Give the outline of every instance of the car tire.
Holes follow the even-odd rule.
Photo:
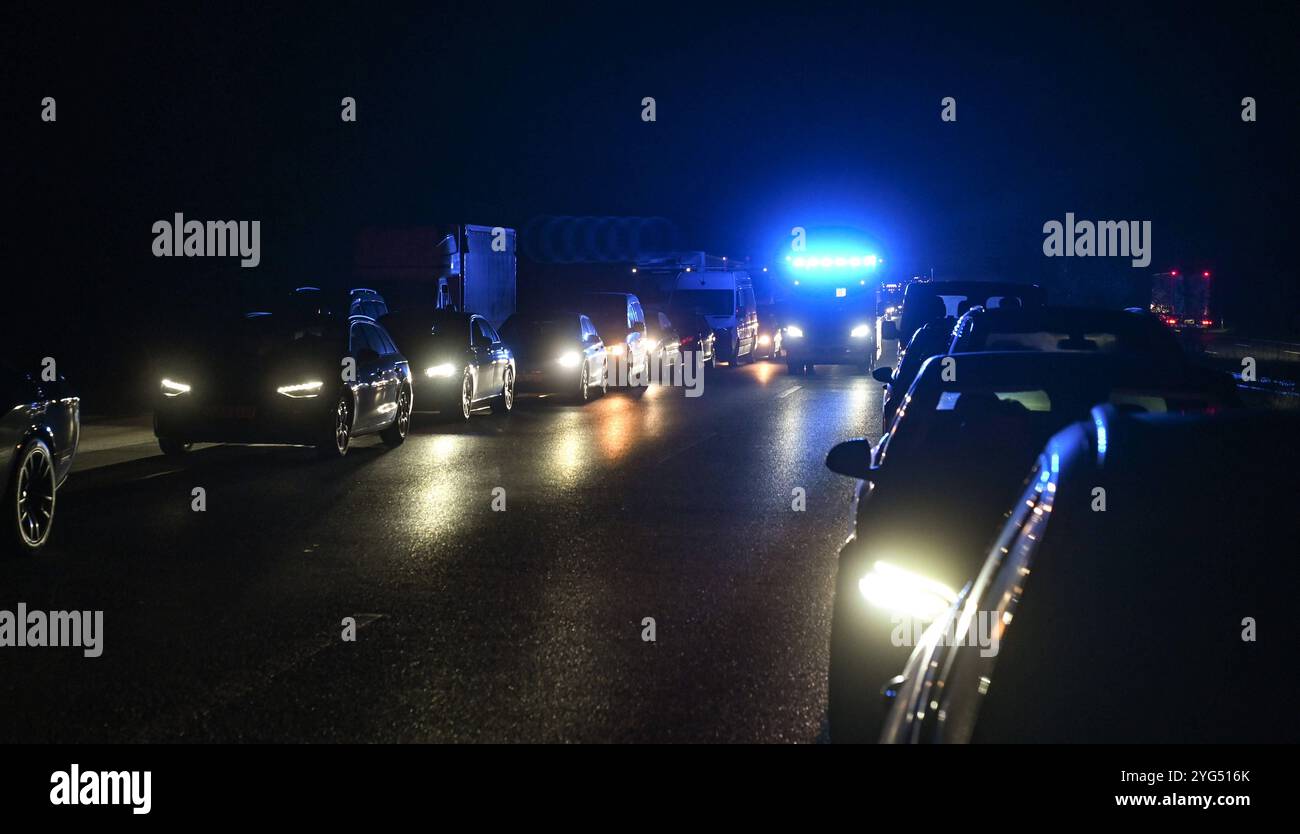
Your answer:
[[[512,412],[514,406],[515,388],[514,370],[507,366],[502,387],[502,393],[492,401],[491,407],[494,414],[503,416],[508,415]]]
[[[584,363],[580,371],[578,389],[575,395],[576,402],[580,404],[584,404],[589,401],[591,396],[590,373],[588,366]]]
[[[354,417],[353,401],[350,392],[343,391],[336,399],[333,407],[330,412],[330,426],[315,447],[317,455],[323,459],[330,460],[345,457],[350,447]]]
[[[600,389],[600,393],[602,397],[608,393],[609,381],[609,377],[608,362],[602,367],[602,373]]]
[[[21,447],[15,456],[13,470],[5,490],[3,502],[4,523],[3,549],[15,555],[33,555],[39,553],[48,542],[53,525],[57,499],[57,482],[53,457],[48,446],[42,440],[33,439]]]
[[[162,453],[168,457],[182,457],[192,449],[192,443],[172,437],[158,437],[158,444]]]
[[[464,371],[462,377],[462,384],[457,391],[447,397],[439,412],[439,417],[443,422],[460,423],[468,421],[472,410],[473,386],[472,371],[467,367]]]
[[[381,439],[389,448],[395,448],[403,444],[409,432],[413,404],[410,386],[403,384],[398,394],[397,413],[391,426],[381,432]]]

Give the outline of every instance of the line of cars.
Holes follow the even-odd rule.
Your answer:
[[[634,293],[594,292],[577,295],[568,309],[512,314],[498,331],[484,316],[426,305],[395,310],[373,289],[357,288],[337,300],[316,286],[299,286],[268,310],[252,310],[235,320],[218,322],[216,332],[194,334],[156,360],[158,385],[152,396],[154,433],[165,456],[182,456],[199,442],[311,445],[323,459],[343,457],[357,437],[377,434],[389,448],[404,444],[416,408],[435,411],[445,422],[464,421],[482,407],[504,416],[514,409],[516,391],[556,394],[580,404],[606,392],[612,384],[646,378],[648,368],[691,361],[714,366],[718,334],[705,316],[685,307],[645,310]],[[35,553],[44,548],[53,529],[57,494],[69,474],[79,444],[81,403],[62,377],[0,365],[0,485],[0,552]],[[621,381],[611,371],[620,364],[627,369]],[[634,397],[644,393],[645,385],[631,384]]]
[[[352,290],[347,315],[335,315],[327,298],[315,287],[301,287],[277,310],[251,312],[210,339],[192,339],[186,349],[171,352],[159,362],[159,389],[155,398],[154,425],[160,448],[166,455],[182,455],[198,442],[281,443],[313,446],[325,458],[342,457],[356,437],[377,433],[389,447],[404,443],[414,410],[435,411],[445,422],[466,421],[481,407],[503,416],[513,411],[517,392],[556,394],[581,404],[621,384],[634,396],[643,395],[650,365],[663,367],[690,360],[714,365],[716,333],[704,316],[688,310],[645,310],[636,294],[592,291],[577,295],[568,307],[512,314],[498,329],[483,316],[423,304],[394,310],[373,290]]]
[[[1247,670],[1257,691],[1279,696],[1295,676],[1293,662],[1269,678],[1268,663],[1279,659],[1277,645],[1258,652],[1239,638],[1241,619],[1256,612],[1279,617],[1285,609],[1256,592],[1260,582],[1293,581],[1296,569],[1276,551],[1253,553],[1249,568],[1235,564],[1231,540],[1257,536],[1277,547],[1295,533],[1294,514],[1281,509],[1296,493],[1278,482],[1294,456],[1295,420],[1242,412],[1231,378],[1191,364],[1158,319],[1146,312],[1050,307],[1036,286],[925,281],[909,286],[903,303],[898,364],[874,372],[886,385],[886,427],[880,441],[849,440],[831,449],[827,468],[859,480],[852,533],[839,554],[829,667],[829,724],[833,741],[1120,740],[1192,738],[1254,738],[1265,734],[1257,724],[1243,735],[1194,725],[1195,711],[1220,706],[1233,686],[1213,665],[1138,662],[1152,653],[1141,641],[1154,618],[1162,635],[1185,626],[1190,634],[1207,635],[1206,618],[1216,618],[1206,656]],[[1199,608],[1182,606],[1174,590],[1189,591],[1188,570],[1233,580],[1221,595],[1193,594]],[[1224,510],[1252,499],[1251,528],[1230,533],[1211,496],[1232,491]],[[1231,445],[1222,436],[1241,432],[1265,439]],[[1286,641],[1300,637],[1294,624],[1275,622]],[[1164,710],[1140,730],[1140,708]],[[1021,598],[1029,598],[1035,617],[1022,625]],[[1006,664],[987,650],[990,638],[1006,649]],[[1295,739],[1296,718],[1284,715],[1283,736]],[[1187,701],[1177,687],[1204,699]]]

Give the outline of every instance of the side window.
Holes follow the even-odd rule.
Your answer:
[[[754,293],[752,288],[748,287],[743,290],[743,301],[747,310],[756,310],[756,302]]]
[[[490,346],[493,342],[498,341],[495,333],[485,319],[477,318],[473,320],[472,337],[472,341],[475,346]]]
[[[580,317],[580,329],[582,336],[584,339],[598,335],[594,326],[590,319],[585,315]]]
[[[630,312],[630,324],[634,325],[639,324],[644,325],[645,321],[644,313],[639,301],[633,300],[629,304]]]
[[[359,323],[355,323],[350,327],[349,340],[349,353],[355,357],[360,350],[368,346],[367,344],[363,325]]]
[[[365,344],[379,356],[384,356],[390,349],[378,328],[370,324],[361,324],[360,327],[364,337]]]
[[[379,352],[383,356],[391,356],[397,354],[398,351],[390,335],[381,327],[376,326],[374,329],[379,342],[384,348]]]

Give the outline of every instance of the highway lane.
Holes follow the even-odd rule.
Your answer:
[[[853,483],[824,469],[824,453],[840,439],[879,432],[879,385],[847,368],[823,369],[814,377],[790,377],[779,363],[712,371],[699,398],[656,387],[639,400],[616,393],[582,407],[526,398],[508,419],[484,413],[452,429],[418,414],[407,444],[393,451],[367,438],[342,461],[318,463],[309,449],[209,446],[181,461],[125,455],[74,475],[61,497],[54,543],[39,559],[0,563],[0,608],[104,610],[104,656],[87,659],[76,649],[0,649],[0,741],[447,741],[813,741],[824,735],[825,671],[836,548],[847,534]],[[355,643],[341,640],[344,616],[359,623]],[[195,487],[206,490],[206,512],[191,510]],[[641,639],[646,617],[656,620],[656,641]],[[792,510],[795,488],[806,492],[806,510]],[[492,508],[496,488],[504,489],[505,511]]]

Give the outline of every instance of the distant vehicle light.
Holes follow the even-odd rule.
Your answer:
[[[924,620],[933,619],[949,608],[958,595],[954,590],[939,582],[904,570],[888,563],[878,561],[867,575],[861,578],[859,584],[860,593],[869,604],[892,611]]]
[[[609,352],[615,356],[623,356],[626,352],[626,345],[622,344],[616,344],[609,347]]]
[[[800,338],[804,336],[804,331],[799,326],[793,325],[788,325],[786,328],[786,336],[794,338]]]
[[[869,326],[865,324],[860,324],[851,329],[851,337],[856,338],[866,338],[870,332]]]
[[[836,297],[841,298],[846,297],[847,293],[847,289],[842,287],[840,288],[836,288]]]
[[[325,383],[321,381],[310,381],[307,382],[279,387],[276,391],[282,395],[293,398],[313,398],[318,396]]]
[[[1210,327],[1213,325],[1213,321],[1210,319],[1202,319],[1201,323],[1203,327]]]
[[[761,334],[758,338],[758,344],[762,346],[768,346],[771,342],[771,336],[767,334]]]
[[[1207,278],[1211,277],[1211,275],[1209,271],[1204,271],[1203,273],[1203,277]]]
[[[442,378],[451,377],[455,372],[455,367],[450,363],[443,363],[427,368],[425,371],[426,376],[430,378]]]
[[[174,397],[191,392],[191,385],[164,378],[160,383],[165,396],[169,397]]]
[[[894,315],[896,311],[896,307],[891,306],[886,308],[885,313],[888,317]]]
[[[657,349],[660,343],[658,339],[650,338],[646,340],[647,349],[652,351]]]
[[[581,363],[581,355],[575,351],[569,351],[558,357],[556,361],[563,367],[570,368],[575,368]]]

